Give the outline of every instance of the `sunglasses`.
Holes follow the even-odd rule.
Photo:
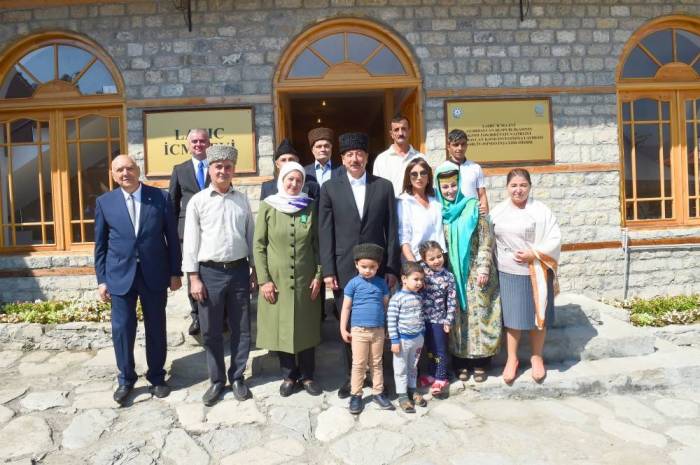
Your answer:
[[[428,172],[424,170],[417,172],[413,171],[409,173],[411,179],[416,179],[420,177],[426,177],[428,176]]]

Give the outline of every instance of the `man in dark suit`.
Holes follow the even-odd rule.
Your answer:
[[[189,130],[187,137],[188,150],[191,158],[175,166],[172,173],[169,186],[170,197],[173,203],[174,214],[178,221],[178,233],[182,244],[187,205],[193,195],[207,187],[210,182],[206,157],[206,149],[211,145],[208,130],[198,128]],[[197,335],[200,331],[200,324],[198,316],[198,305],[188,291],[188,296],[190,303],[192,321],[188,331],[190,335]]]
[[[272,180],[266,181],[261,185],[260,201],[264,200],[265,198],[278,192],[277,185],[277,174],[285,162],[292,161],[299,162],[299,158],[298,153],[291,143],[288,139],[284,139],[277,148],[274,155],[275,171],[275,176]],[[315,177],[307,175],[305,184],[301,190],[313,199],[318,199],[320,191],[320,187],[316,181]]]
[[[95,223],[95,267],[101,300],[112,302],[111,318],[112,336],[119,373],[118,379],[119,385],[114,394],[114,399],[120,406],[124,404],[137,379],[133,352],[137,328],[136,305],[137,298],[141,300],[146,334],[146,354],[148,369],[146,377],[152,386],[151,391],[158,398],[166,397],[171,391],[166,383],[164,366],[167,352],[165,307],[167,302],[167,289],[176,290],[181,287],[181,252],[176,223],[169,195],[159,189],[141,184],[139,180],[140,170],[134,159],[127,155],[118,155],[112,162],[112,175],[119,188],[99,196],[96,202]]]
[[[338,312],[342,309],[343,288],[357,273],[353,259],[352,250],[355,245],[362,243],[374,243],[384,248],[384,255],[378,274],[385,277],[389,288],[395,286],[400,267],[396,203],[392,183],[366,172],[368,156],[368,136],[359,132],[340,135],[339,143],[342,162],[347,172],[326,182],[322,187],[319,205],[319,234],[321,263],[326,286],[333,288]],[[345,363],[347,382],[338,392],[339,397],[344,398],[349,396],[350,392],[349,380],[352,363],[350,344],[345,344]]]
[[[319,127],[311,130],[307,135],[310,147],[315,160],[314,163],[309,164],[304,167],[308,180],[311,176],[321,186],[327,181],[342,174],[342,170],[333,167],[331,162],[334,134],[333,130],[329,128]]]

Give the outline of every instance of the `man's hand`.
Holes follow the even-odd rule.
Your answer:
[[[271,304],[274,304],[276,301],[276,295],[277,291],[276,287],[272,281],[270,281],[265,283],[260,286],[260,291],[264,299]]]
[[[391,352],[398,355],[400,352],[400,344],[398,343],[392,343],[391,346]]]
[[[324,283],[327,288],[331,288],[333,290],[337,290],[339,289],[339,285],[337,279],[335,275],[330,276],[324,277]]]
[[[390,273],[386,273],[385,278],[387,285],[390,290],[394,288],[398,281],[396,276]]]
[[[107,288],[106,284],[100,284],[98,287],[98,291],[100,299],[103,302],[107,302],[111,300],[111,295]]]
[[[181,288],[182,286],[182,281],[180,277],[178,276],[171,276],[170,281],[170,285],[169,287],[171,291],[175,291]]]
[[[189,273],[190,287],[190,293],[194,299],[198,302],[202,302],[207,299],[207,292],[206,288],[204,284],[199,277],[198,273]]]

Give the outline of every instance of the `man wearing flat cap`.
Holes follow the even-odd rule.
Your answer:
[[[277,175],[280,171],[282,166],[289,161],[299,162],[299,154],[288,139],[284,139],[277,148],[274,155],[275,171],[275,178],[265,182],[261,185],[260,201],[270,196],[278,193],[277,188]],[[307,176],[306,180],[302,188],[302,192],[306,193],[311,199],[318,199],[320,191],[320,187],[316,182],[314,176]]]
[[[394,191],[391,182],[366,172],[368,157],[368,136],[362,133],[346,133],[339,137],[339,148],[345,173],[324,183],[321,192],[319,207],[319,234],[321,263],[326,286],[333,289],[338,313],[342,309],[343,289],[356,273],[352,252],[354,246],[361,243],[372,243],[383,247],[384,251],[377,276],[384,276],[390,289],[394,286],[400,265],[399,259],[398,224]],[[346,377],[348,381],[338,392],[339,397],[344,398],[350,395],[349,377],[352,364],[352,356],[349,344],[345,346]]]
[[[331,162],[334,134],[333,129],[322,127],[317,127],[308,132],[308,142],[315,160],[314,163],[309,164],[304,167],[307,175],[307,179],[314,178],[320,187],[327,181],[341,174],[341,170],[333,167]]]
[[[241,402],[250,396],[250,392],[244,381],[243,375],[248,357],[251,343],[250,322],[250,293],[256,286],[253,253],[254,220],[247,197],[231,185],[238,153],[234,147],[223,145],[213,145],[206,150],[211,182],[209,186],[192,197],[187,208],[184,237],[183,270],[189,274],[191,296],[198,302],[202,338],[205,349],[211,385],[203,397],[204,405],[211,406],[217,402],[225,387],[227,375],[224,356],[223,335],[224,318],[226,317],[231,334],[230,341],[231,365],[227,372],[235,398]]]

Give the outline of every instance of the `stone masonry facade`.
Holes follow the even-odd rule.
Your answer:
[[[84,4],[0,11],[0,50],[22,36],[45,30],[64,30],[82,33],[105,48],[119,69],[126,84],[128,139],[129,152],[143,160],[142,109],[128,106],[129,99],[235,96],[255,108],[259,175],[271,175],[274,144],[274,122],[272,102],[272,79],[283,51],[303,29],[333,17],[358,17],[373,20],[404,40],[418,62],[425,92],[454,89],[513,89],[516,96],[519,88],[613,86],[622,48],[635,30],[647,22],[664,15],[700,15],[699,0],[533,0],[525,21],[520,21],[518,3],[499,0],[193,0],[193,32],[188,32],[181,13],[175,10],[170,0]],[[620,179],[618,171],[583,173],[553,173],[533,176],[533,195],[552,207],[561,225],[565,244],[621,240]],[[614,93],[552,94],[556,164],[619,163],[616,97]],[[697,292],[700,269],[700,248],[680,247],[629,252],[629,296]],[[560,282],[563,290],[595,296],[621,297],[625,278],[625,260],[621,248],[562,253]],[[54,276],[42,278],[0,278],[0,301],[33,297],[64,297],[71,293],[86,296],[94,292],[94,276]],[[443,98],[426,97],[424,104],[426,154],[434,164],[443,159],[445,151]],[[0,257],[0,269],[91,265],[90,256],[55,257]],[[631,238],[658,238],[700,235],[700,227],[663,230],[630,231]],[[504,197],[505,176],[489,176],[486,186],[492,206]],[[257,209],[259,187],[242,186]]]

